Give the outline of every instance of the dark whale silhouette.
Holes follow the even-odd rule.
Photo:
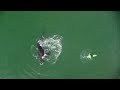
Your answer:
[[[45,53],[44,48],[42,46],[41,47],[39,43],[37,43],[38,53],[39,59],[42,64],[45,60],[46,59],[42,58],[45,54],[48,55],[44,57],[46,57],[51,54],[50,53],[50,52]]]
[[[40,43],[37,43],[37,47],[39,51],[40,56],[44,56],[44,49],[38,44]]]
[[[44,52],[44,48],[43,50],[42,45],[41,47],[39,43],[37,43],[38,53],[38,55],[42,64],[44,62],[44,59],[41,57],[43,57],[45,53]]]

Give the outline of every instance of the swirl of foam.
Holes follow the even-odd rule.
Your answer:
[[[46,56],[45,55],[44,60],[52,64],[55,64],[62,51],[62,41],[63,37],[59,35],[54,35],[51,37],[46,37],[48,38],[43,37],[43,39],[39,39],[37,42],[38,44],[39,42],[39,44],[44,50],[44,52]],[[38,55],[35,56],[34,54],[34,57],[38,57]],[[49,54],[47,55],[47,54],[48,52]],[[37,49],[36,50],[37,52]]]

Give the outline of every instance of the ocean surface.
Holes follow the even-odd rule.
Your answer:
[[[1,11],[0,14],[0,78],[3,79],[13,78],[14,79],[83,79],[81,78],[88,79],[104,79],[109,78],[111,79],[116,78],[120,78],[120,23],[120,15],[118,12],[98,11]],[[59,35],[63,37],[62,42],[62,51],[57,59],[56,63],[52,64],[48,63],[44,63],[42,66],[40,63],[33,55],[33,51],[31,50],[31,46],[36,44],[36,40],[37,40],[43,35],[47,37],[55,35]]]

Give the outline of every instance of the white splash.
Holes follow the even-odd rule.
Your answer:
[[[44,50],[45,51],[45,56],[41,57],[45,59],[44,60],[52,64],[55,64],[58,59],[58,58],[60,55],[62,51],[62,41],[63,37],[59,35],[53,35],[52,37],[48,37],[46,38],[42,36],[42,39],[40,39],[36,42],[38,43],[39,43],[39,44]],[[37,51],[33,53],[33,55],[37,60],[38,58],[38,56],[36,52],[38,51],[37,47],[36,49],[33,49]],[[46,53],[50,53],[50,55],[47,55]],[[42,65],[44,64],[39,64]]]
[[[82,50],[80,54],[80,59],[82,62],[86,62],[90,61],[94,60],[92,59],[98,55],[94,54],[93,53],[91,49],[85,49],[87,50]]]

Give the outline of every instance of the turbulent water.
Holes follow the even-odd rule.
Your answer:
[[[62,41],[63,37],[59,35],[54,35],[50,37],[46,37],[42,36],[43,37],[39,39],[36,43],[38,43],[44,50],[44,55],[40,58],[39,54],[37,52],[39,51],[37,47],[34,45],[31,46],[32,54],[34,57],[40,61],[40,65],[43,65],[43,62],[41,60],[42,58],[45,62],[49,62],[51,64],[55,64],[56,63],[58,58],[62,51]]]

